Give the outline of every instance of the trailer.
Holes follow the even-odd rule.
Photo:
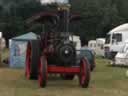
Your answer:
[[[105,38],[97,38],[96,41],[96,55],[99,56],[104,57],[104,50]]]
[[[88,47],[94,51],[96,51],[96,40],[90,40],[88,43]]]

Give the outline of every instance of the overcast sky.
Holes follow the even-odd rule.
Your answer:
[[[69,0],[40,0],[42,4],[46,4],[53,3],[68,3]]]

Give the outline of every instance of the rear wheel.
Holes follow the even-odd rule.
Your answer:
[[[41,56],[40,60],[39,69],[38,76],[38,80],[39,86],[44,88],[46,86],[47,82],[48,75],[47,66],[47,61],[45,57],[43,56]]]
[[[26,57],[26,61],[25,74],[27,79],[37,79],[38,75],[38,67],[40,55],[40,47],[39,40],[32,40],[28,42],[27,46]]]
[[[81,59],[80,68],[79,80],[80,84],[82,87],[83,88],[87,88],[89,84],[90,78],[90,67],[88,62],[86,58],[82,58],[84,59]]]

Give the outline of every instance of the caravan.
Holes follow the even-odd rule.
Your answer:
[[[101,56],[104,57],[104,50],[105,38],[97,38],[96,41],[96,54],[97,56]]]
[[[96,55],[99,56],[105,57],[104,56],[104,47],[105,39],[103,38],[98,38],[95,40],[90,40],[88,43],[88,47],[93,50],[94,50]]]
[[[104,46],[105,56],[106,57],[110,59],[114,59],[114,58],[117,53],[118,52],[119,52],[124,45],[126,40],[128,39],[128,23],[126,24],[124,24],[117,27],[112,30],[107,34],[105,44]]]
[[[94,51],[96,50],[96,40],[90,40],[88,43],[88,47]]]

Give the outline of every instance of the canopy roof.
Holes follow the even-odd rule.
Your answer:
[[[41,23],[50,22],[51,24],[55,24],[55,21],[56,23],[59,19],[59,13],[57,12],[43,12],[39,13],[33,16],[26,21],[28,25],[29,24],[36,22]],[[69,18],[69,20],[70,22],[78,20],[81,20],[82,18],[80,15],[76,14],[71,14]]]
[[[24,34],[20,36],[14,37],[13,36],[12,40],[17,40],[20,41],[18,40],[24,41],[28,40],[37,39],[37,35],[35,33],[31,32]]]

